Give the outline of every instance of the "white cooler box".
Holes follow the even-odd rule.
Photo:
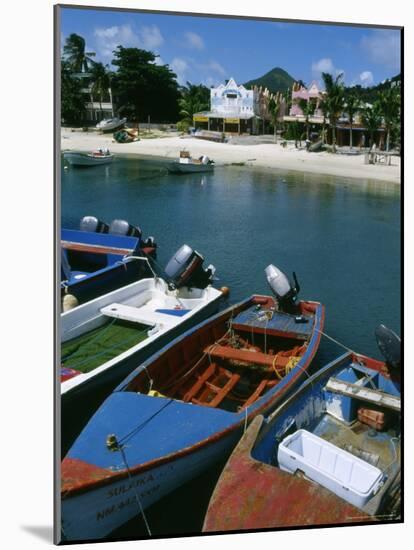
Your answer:
[[[278,460],[280,468],[285,471],[292,473],[299,469],[304,472],[307,477],[328,489],[343,499],[361,509],[379,489],[383,482],[383,473],[377,468],[346,451],[305,430],[301,429],[287,437],[279,444],[278,453]]]

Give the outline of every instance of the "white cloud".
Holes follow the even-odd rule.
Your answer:
[[[185,38],[185,46],[191,48],[200,50],[204,49],[204,42],[200,35],[197,34],[193,32],[189,31],[184,34]]]
[[[373,74],[372,72],[367,70],[368,71],[363,71],[359,76],[360,81],[363,86],[370,86],[373,84],[374,80]]]
[[[323,58],[318,61],[313,63],[312,64],[312,72],[315,77],[319,77],[322,72],[330,73],[334,73],[335,72],[335,68],[333,63],[331,59],[329,58]]]
[[[164,40],[159,29],[154,25],[141,27],[136,31],[128,24],[118,26],[114,26],[106,28],[96,28],[94,34],[96,41],[96,45],[97,53],[106,60],[112,59],[114,50],[120,45],[127,47],[136,47],[153,51],[163,44]]]
[[[164,61],[161,57],[162,56],[157,56],[154,62],[154,64],[159,66],[167,64]]]
[[[164,42],[164,40],[159,29],[155,24],[150,26],[146,26],[141,28],[138,32],[139,39],[142,46],[142,48],[152,50],[159,48]]]
[[[221,64],[216,61],[212,60],[206,65],[206,67],[207,69],[218,73],[219,74],[223,76],[226,75],[226,71],[222,66]]]
[[[361,47],[371,61],[377,64],[384,65],[396,72],[400,70],[400,35],[399,31],[396,31],[384,29],[373,30],[369,35],[363,36],[361,40]]]
[[[186,60],[185,60],[181,58],[175,57],[170,64],[170,66],[172,70],[177,76],[177,81],[179,84],[183,84],[186,82],[186,78],[185,74],[188,70],[189,66]]]

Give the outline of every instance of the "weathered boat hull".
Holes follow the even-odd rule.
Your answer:
[[[75,497],[66,499],[62,495],[62,528],[66,540],[82,540],[101,539],[140,513],[136,494],[144,510],[187,482],[197,477],[210,466],[229,454],[241,435],[241,430],[230,434],[219,442],[205,446],[197,453],[193,452],[175,460],[147,470],[122,479],[117,482],[102,486],[93,491],[82,493]],[[74,467],[79,467],[75,462]],[[62,471],[63,477],[66,472]]]
[[[238,444],[227,463],[218,481],[210,501],[203,527],[203,532],[215,532],[283,528],[307,526],[318,526],[380,521],[386,519],[385,515],[375,515],[350,503],[319,484],[311,481],[303,475],[293,475],[274,465],[275,459],[275,445],[295,424],[295,419],[300,418],[303,425],[312,425],[315,417],[323,411],[324,403],[323,394],[326,382],[332,374],[353,364],[355,356],[371,369],[387,377],[389,373],[384,363],[361,356],[346,354],[316,373],[307,381],[264,421],[263,417],[256,418]],[[398,478],[398,466],[394,472],[390,472],[390,484]],[[336,412],[340,411],[339,398],[336,405]],[[375,497],[378,501],[376,505],[380,505],[382,496]],[[375,509],[375,504],[371,502],[371,511]],[[395,387],[399,392],[399,384],[397,380]],[[350,428],[346,427],[344,433],[349,433]],[[327,429],[332,430],[327,423]],[[341,486],[346,483],[343,479]]]

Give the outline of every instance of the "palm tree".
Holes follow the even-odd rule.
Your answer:
[[[322,129],[321,136],[322,143],[325,144],[326,136],[326,123],[328,116],[328,107],[324,99],[322,99],[319,103],[319,109],[322,111],[323,117]]]
[[[92,80],[92,85],[91,90],[93,95],[99,97],[100,109],[102,114],[102,104],[103,98],[108,92],[110,85],[110,78],[109,73],[106,66],[99,62],[93,65],[91,70]]]
[[[361,106],[359,98],[353,93],[350,93],[346,99],[345,111],[348,115],[350,127],[350,149],[354,148],[353,147],[353,141],[352,137],[353,124],[355,115],[359,110]]]
[[[268,111],[270,115],[272,122],[274,130],[274,143],[277,143],[277,130],[278,118],[280,113],[280,109],[283,97],[278,91],[276,94],[272,94],[269,100],[268,105]]]
[[[393,87],[379,93],[378,102],[378,107],[383,119],[386,130],[386,151],[389,151],[391,129],[398,125],[400,113],[400,95],[397,87]]]
[[[322,77],[324,82],[326,94],[324,101],[325,103],[329,118],[329,122],[332,129],[332,140],[333,152],[336,153],[336,127],[338,119],[342,112],[344,107],[344,87],[342,79],[344,75],[341,73],[334,79],[332,75],[328,73],[322,73]]]
[[[369,105],[365,107],[361,114],[362,121],[364,125],[367,129],[370,135],[370,150],[374,143],[374,134],[378,129],[381,125],[382,119],[379,107],[379,105],[376,101],[373,105]]]
[[[66,40],[63,51],[64,56],[74,72],[78,73],[82,73],[88,72],[91,66],[95,63],[92,58],[96,54],[93,52],[85,52],[85,42],[84,38],[72,32]]]
[[[205,85],[194,85],[189,82],[188,81],[186,86],[182,87],[181,92],[182,96],[178,101],[180,110],[180,114],[184,117],[182,120],[190,125],[193,123],[193,117],[195,113],[205,110],[209,108],[210,91]]]
[[[314,113],[315,107],[313,103],[302,98],[300,99],[299,100],[299,105],[305,118],[306,138],[307,141],[311,140],[310,139],[310,126],[309,117]]]

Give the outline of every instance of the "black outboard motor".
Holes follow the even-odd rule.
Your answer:
[[[298,308],[297,303],[297,296],[300,290],[300,287],[295,272],[293,272],[293,275],[295,286],[292,286],[287,276],[280,270],[271,263],[265,270],[267,281],[278,302],[280,309],[286,312],[297,313]]]
[[[375,334],[378,346],[385,359],[387,365],[395,369],[399,369],[401,364],[401,339],[390,329],[381,324],[375,330]]]
[[[106,223],[93,216],[84,216],[80,222],[80,230],[83,231],[101,233],[107,233],[109,228]]]
[[[156,248],[157,246],[157,244],[154,237],[153,236],[149,236],[144,240],[142,240],[142,246],[145,247],[152,248]]]
[[[178,288],[184,286],[194,287],[203,289],[209,285],[215,272],[215,268],[211,265],[205,270],[202,266],[204,260],[203,256],[189,246],[184,244],[175,254],[170,260],[165,268],[165,272],[168,278],[170,288]]]
[[[141,229],[130,224],[126,221],[121,219],[114,219],[110,224],[109,229],[109,233],[116,235],[129,236],[141,238],[142,233]]]

